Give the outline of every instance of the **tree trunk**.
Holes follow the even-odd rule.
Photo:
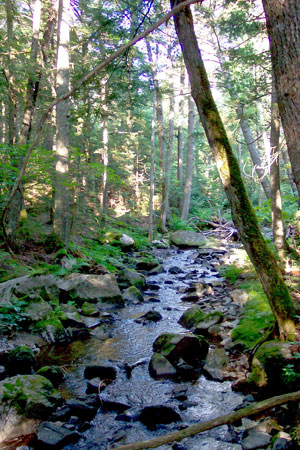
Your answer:
[[[188,125],[188,140],[187,145],[186,168],[186,174],[185,179],[184,192],[182,204],[181,219],[185,221],[188,219],[189,210],[190,206],[190,201],[192,185],[193,172],[194,150],[194,128],[195,110],[195,106],[193,98],[190,95],[189,100]]]
[[[291,194],[297,197],[297,190],[293,177],[290,167],[291,166],[290,163],[288,155],[285,148],[281,148],[281,153],[282,157],[285,167],[288,179],[290,183]]]
[[[181,195],[183,188],[183,168],[184,146],[183,134],[184,124],[184,94],[183,89],[184,91],[185,77],[185,68],[183,60],[181,60],[180,83],[180,92],[179,111],[179,115],[178,122],[179,120],[178,131],[178,150],[177,173],[178,187],[179,191],[178,200],[177,204],[181,211],[182,205],[182,195]]]
[[[172,59],[171,54],[171,50],[169,50],[169,59],[168,57],[169,65],[169,94],[170,98],[169,103],[169,138],[167,150],[165,159],[163,162],[163,169],[162,192],[162,199],[160,220],[160,224],[162,232],[167,232],[167,226],[166,226],[169,207],[170,176],[172,158],[172,154],[175,130],[174,129],[175,100],[174,93],[174,80]]]
[[[261,159],[253,136],[247,118],[243,115],[243,111],[241,105],[239,105],[237,113],[240,120],[240,124],[251,158],[259,180],[262,186],[267,199],[271,198],[270,184],[265,171],[262,167]]]
[[[256,216],[249,199],[242,179],[238,163],[235,157],[211,92],[209,82],[195,34],[190,6],[186,8],[174,16],[175,27],[179,40],[188,72],[192,89],[192,95],[195,101],[199,115],[215,160],[224,189],[231,206],[232,217],[245,248],[256,270],[272,309],[277,327],[277,332],[281,339],[294,339],[295,325],[294,321],[295,311],[290,295],[272,253],[266,243],[259,228]],[[171,6],[174,6],[175,0],[171,0]]]
[[[280,119],[275,88],[274,81],[272,85],[271,112],[270,150],[270,175],[271,195],[272,217],[273,240],[278,255],[280,259],[284,259],[288,253],[288,247],[285,238],[285,234],[284,225],[282,217],[282,204],[280,188],[279,152],[280,124]]]
[[[62,240],[66,245],[68,244],[70,223],[69,210],[69,133],[70,126],[69,119],[70,110],[69,103],[69,99],[63,101],[56,106],[56,125],[57,129],[56,142],[56,164],[55,168],[56,174],[55,199],[54,208],[54,219],[53,230]],[[58,21],[58,37],[57,60],[57,78],[56,82],[57,96],[59,97],[67,93],[69,89],[70,68],[69,65],[70,15],[70,0],[59,0]]]
[[[297,187],[299,201],[300,203],[300,129],[299,125],[300,121],[300,79],[299,75],[300,71],[300,7],[299,0],[291,0],[287,1],[279,0],[263,0],[270,45],[272,65],[275,81],[279,110],[288,150],[294,180]]]
[[[154,176],[155,154],[155,118],[156,120],[155,113],[155,106],[156,102],[155,95],[155,90],[154,92],[153,105],[152,117],[152,121],[151,144],[151,155],[150,178],[150,183],[149,189],[150,187],[149,204],[149,216],[148,239],[149,244],[153,241],[154,215],[154,204],[153,206],[154,198]]]

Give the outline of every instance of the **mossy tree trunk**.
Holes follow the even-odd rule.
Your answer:
[[[294,320],[295,310],[289,293],[273,255],[266,243],[259,228],[256,216],[247,194],[241,175],[239,166],[230,144],[222,121],[212,95],[207,75],[196,38],[193,23],[193,19],[190,7],[187,7],[174,16],[175,28],[178,36],[191,85],[193,97],[219,172],[222,183],[231,206],[232,217],[244,246],[256,270],[268,299],[276,321],[278,334],[281,339],[293,339],[295,330],[295,324]],[[171,1],[171,6],[182,2]]]

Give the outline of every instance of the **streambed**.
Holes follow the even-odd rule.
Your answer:
[[[230,381],[220,382],[208,380],[202,374],[197,381],[177,383],[169,380],[156,381],[149,375],[148,364],[152,354],[152,345],[157,336],[166,332],[176,333],[186,331],[177,323],[182,313],[193,304],[181,301],[183,289],[195,280],[222,286],[222,281],[211,265],[198,258],[198,252],[194,250],[163,250],[158,252],[164,261],[165,272],[147,278],[148,285],[153,289],[145,292],[145,301],[141,304],[128,306],[113,313],[114,319],[106,336],[97,335],[97,327],[93,332],[92,338],[81,343],[74,343],[68,349],[68,354],[61,349],[55,351],[61,360],[65,360],[66,366],[76,358],[77,362],[75,369],[67,371],[64,384],[61,389],[65,397],[83,396],[88,382],[84,378],[84,366],[91,364],[101,364],[110,360],[117,370],[117,377],[99,396],[127,403],[134,410],[150,405],[164,405],[173,407],[181,416],[181,422],[163,425],[151,430],[137,420],[129,421],[114,411],[106,411],[100,407],[88,430],[83,433],[81,438],[77,443],[66,446],[65,450],[97,450],[112,448],[122,444],[149,439],[201,421],[204,421],[229,412],[242,404],[244,396],[231,390]],[[169,449],[208,450],[238,450],[242,448],[237,442],[237,437],[226,425],[185,440],[180,444],[160,445],[159,450]],[[157,323],[140,321],[139,317],[150,310],[156,310],[163,316]],[[224,295],[216,294],[214,301],[218,309],[225,312],[229,301]],[[185,401],[179,400],[175,393],[182,388],[185,394]],[[206,308],[209,312],[209,302],[205,301]],[[174,267],[180,269],[173,272]]]

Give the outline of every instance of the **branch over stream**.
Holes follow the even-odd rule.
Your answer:
[[[231,424],[240,419],[257,414],[261,412],[279,405],[291,402],[300,401],[300,391],[290,393],[277,396],[261,401],[255,404],[227,414],[208,421],[190,426],[182,430],[174,432],[152,439],[124,445],[117,447],[113,447],[114,450],[138,450],[156,448],[162,445],[176,441],[180,441],[186,438],[222,425]]]

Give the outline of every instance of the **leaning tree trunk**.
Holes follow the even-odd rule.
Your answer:
[[[299,201],[300,203],[300,97],[300,5],[299,0],[263,0],[266,18],[268,32],[270,43],[271,57],[280,115],[285,136],[294,180],[297,187]]]
[[[235,157],[210,89],[209,82],[195,34],[190,6],[186,8],[174,16],[175,27],[182,50],[192,89],[192,95],[195,101],[203,127],[216,162],[220,178],[231,206],[232,217],[237,228],[244,246],[256,270],[274,315],[278,334],[281,339],[294,339],[295,325],[294,319],[295,310],[289,293],[273,255],[266,243],[259,228],[256,216],[247,194],[241,175],[238,163]],[[171,0],[172,8],[176,1]]]

